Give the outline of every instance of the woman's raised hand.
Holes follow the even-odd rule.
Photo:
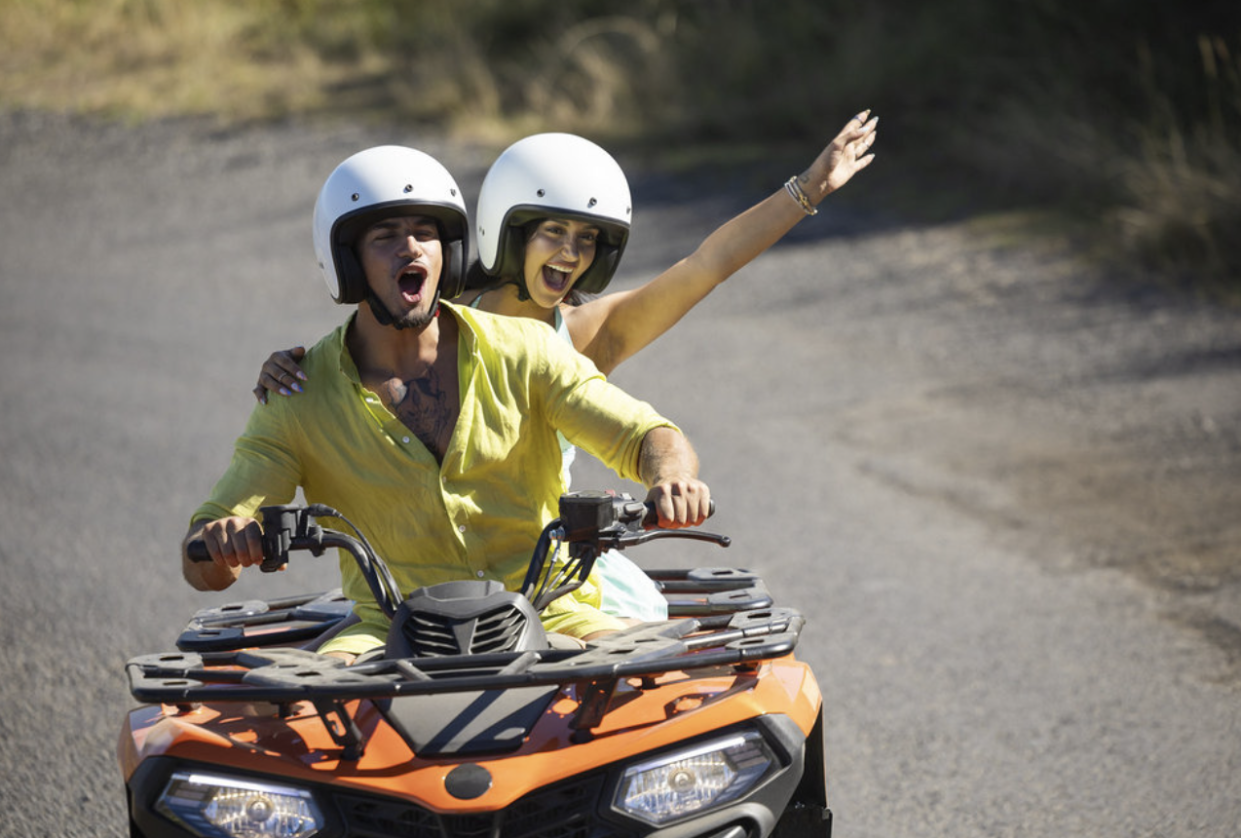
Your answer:
[[[877,136],[878,116],[872,117],[869,109],[853,117],[801,176],[797,179],[810,201],[816,205],[827,195],[844,185],[859,171],[875,160],[872,148]]]

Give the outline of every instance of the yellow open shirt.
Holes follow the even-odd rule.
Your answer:
[[[651,408],[608,383],[590,361],[569,347],[544,323],[442,304],[442,316],[454,316],[459,324],[460,415],[442,464],[362,383],[344,342],[348,321],[308,351],[302,364],[309,381],[304,394],[255,407],[227,470],[193,518],[194,522],[236,515],[252,518],[259,506],[289,503],[300,485],[308,502],[328,504],[353,522],[388,563],[405,596],[417,587],[463,578],[501,580],[511,591],[520,587],[532,550],[544,525],[558,514],[558,499],[564,488],[556,429],[628,480],[639,481],[639,453],[645,433],[660,426],[675,427]],[[330,641],[323,649],[359,653],[384,642],[388,625],[351,557],[340,555],[344,594],[354,600],[362,623]],[[589,583],[573,595],[563,597],[543,613],[548,629],[578,636],[621,625],[590,604],[599,593]]]

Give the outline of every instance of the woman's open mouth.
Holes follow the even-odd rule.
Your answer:
[[[564,294],[568,289],[572,275],[572,271],[550,265],[545,265],[542,270],[542,274],[543,280],[548,289],[557,294]]]

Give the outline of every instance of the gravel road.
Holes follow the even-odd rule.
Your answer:
[[[735,538],[729,555],[650,547],[643,564],[735,564],[761,570],[777,597],[810,615],[798,654],[813,664],[825,692],[830,797],[840,836],[1236,836],[1241,828],[1241,337],[1237,312],[1151,282],[1107,274],[1061,245],[1021,243],[996,219],[927,226],[854,206],[844,192],[613,378],[681,423],[694,440],[721,510],[710,527]],[[333,563],[243,581],[226,595],[199,595],[181,582],[176,549],[188,515],[222,470],[247,413],[257,366],[270,350],[318,338],[345,314],[327,298],[309,249],[310,210],[322,178],[347,154],[382,141],[416,145],[440,157],[474,196],[493,151],[401,129],[283,125],[223,130],[188,121],[126,128],[30,114],[0,114],[0,571],[0,765],[0,836],[120,836],[128,833],[113,748],[128,698],[122,664],[133,655],[166,649],[195,607],[333,586]],[[719,172],[677,178],[631,167],[637,221],[617,286],[637,284],[689,251],[714,225],[779,185]],[[575,486],[617,486],[586,461]]]

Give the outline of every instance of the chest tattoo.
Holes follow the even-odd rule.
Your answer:
[[[452,433],[456,417],[455,400],[442,386],[438,375],[433,368],[423,377],[403,381],[392,379],[384,383],[379,393],[385,405],[427,448],[441,462]]]

